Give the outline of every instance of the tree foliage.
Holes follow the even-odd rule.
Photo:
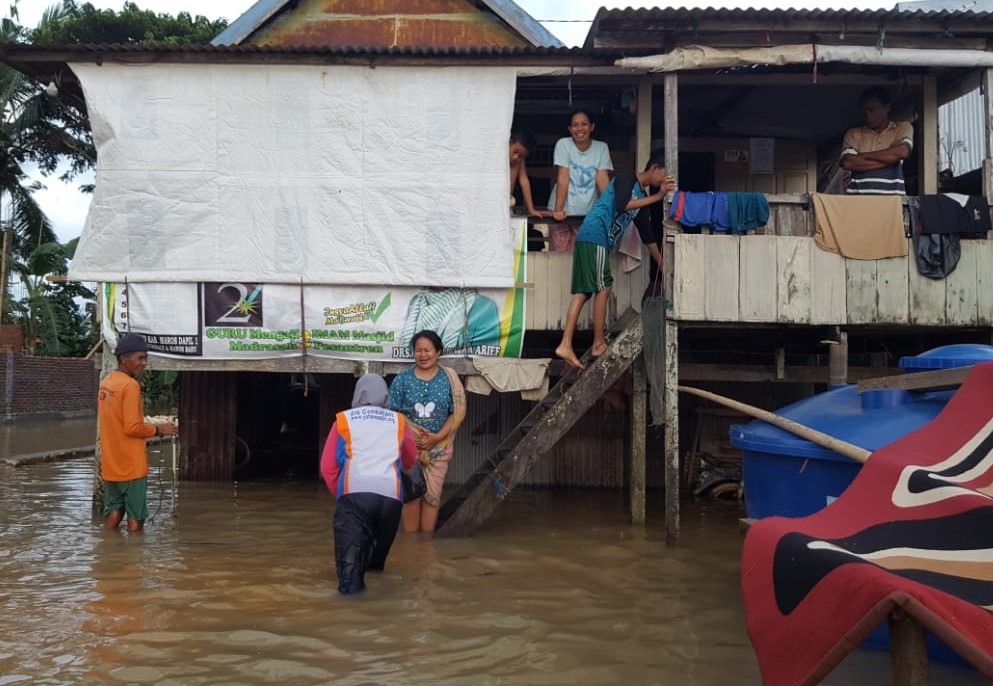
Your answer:
[[[23,296],[15,301],[6,288],[3,305],[3,320],[23,325],[29,350],[44,355],[85,355],[97,337],[92,320],[94,293],[81,284],[50,279],[64,274],[75,250],[76,240],[60,245],[50,222],[32,195],[43,186],[33,175],[35,168],[44,176],[57,174],[66,182],[95,166],[96,156],[86,112],[70,99],[46,94],[45,85],[33,81],[8,66],[0,64],[0,208],[0,230],[11,232],[8,273],[0,276],[9,285],[13,279],[22,285]],[[120,12],[96,9],[92,4],[66,0],[47,9],[37,27],[27,28],[19,24],[16,0],[10,0],[8,16],[0,18],[0,42],[12,43],[67,44],[75,43],[174,44],[207,43],[227,26],[225,20],[212,21],[203,16],[156,14],[127,1]],[[92,190],[84,185],[81,192]]]
[[[192,16],[188,11],[173,15],[143,10],[134,2],[125,2],[121,11],[95,8],[90,2],[80,4],[73,0],[64,0],[61,6],[62,18],[58,21],[45,24],[29,32],[29,39],[36,43],[106,43],[129,44],[149,43],[166,44],[195,44],[208,43],[228,25],[225,19],[211,20],[201,15]]]

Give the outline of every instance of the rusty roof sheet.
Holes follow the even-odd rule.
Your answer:
[[[255,4],[233,22],[220,34],[213,39],[212,43],[216,45],[237,45],[248,39],[261,28],[285,11],[292,11],[293,7],[288,0],[258,0]],[[491,11],[511,28],[535,47],[563,47],[562,42],[512,0],[479,0],[480,3]]]

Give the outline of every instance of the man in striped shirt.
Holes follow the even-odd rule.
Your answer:
[[[865,126],[850,129],[846,132],[842,146],[841,167],[852,173],[846,192],[850,194],[906,195],[902,161],[909,157],[913,146],[913,126],[907,122],[893,122],[890,118],[891,103],[889,93],[883,87],[875,86],[864,90],[859,100],[865,119]]]

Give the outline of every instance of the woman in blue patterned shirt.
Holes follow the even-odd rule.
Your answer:
[[[464,417],[466,404],[464,388],[455,372],[438,364],[443,348],[441,340],[435,331],[425,330],[414,334],[411,343],[415,364],[394,378],[390,388],[391,409],[405,415],[413,432],[421,465],[427,486],[427,494],[404,504],[402,520],[404,532],[433,532],[436,526],[442,491],[449,464],[452,458],[455,434]]]

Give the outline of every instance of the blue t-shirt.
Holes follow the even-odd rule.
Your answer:
[[[432,380],[424,381],[416,377],[413,366],[396,376],[389,389],[391,409],[401,413],[418,425],[433,433],[440,430],[454,409],[450,382],[445,371],[439,368]]]
[[[576,241],[597,244],[611,250],[619,240],[627,226],[634,220],[640,209],[623,211],[615,215],[615,181],[612,180],[582,223],[576,237]],[[636,179],[632,188],[631,196],[632,200],[646,197],[646,193]]]

